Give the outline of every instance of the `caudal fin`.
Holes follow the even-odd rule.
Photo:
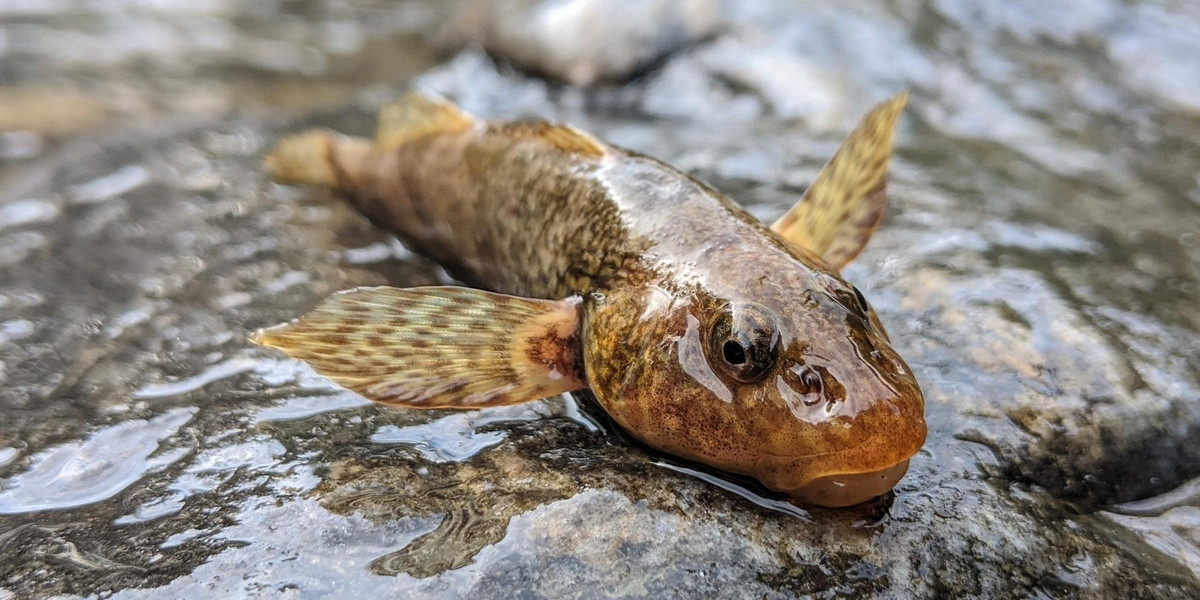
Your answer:
[[[272,178],[280,183],[321,185],[344,188],[349,187],[347,179],[363,161],[371,149],[371,143],[368,139],[345,136],[328,130],[313,130],[285,137],[265,159],[265,165]]]
[[[282,183],[319,185],[350,189],[370,152],[396,148],[408,142],[430,135],[460,132],[477,123],[476,119],[443,99],[413,91],[381,110],[376,138],[372,141],[364,138],[345,136],[329,130],[313,130],[289,136],[283,139],[265,159],[265,165],[274,180]]]

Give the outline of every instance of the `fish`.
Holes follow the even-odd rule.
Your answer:
[[[374,139],[318,129],[286,136],[264,160],[275,182],[332,187],[374,224],[397,235],[407,247],[441,264],[463,286],[363,287],[336,293],[296,320],[254,332],[251,340],[308,363],[316,372],[377,403],[414,409],[480,409],[535,401],[570,392],[587,392],[617,425],[648,447],[728,473],[748,477],[799,504],[836,507],[856,505],[891,491],[927,438],[923,396],[915,375],[893,347],[875,309],[840,273],[861,251],[882,220],[887,203],[886,184],[894,131],[908,97],[906,92],[875,106],[851,132],[796,204],[769,226],[705,182],[653,158],[605,142],[570,125],[537,120],[489,121],[474,117],[440,96],[414,91],[382,109]]]

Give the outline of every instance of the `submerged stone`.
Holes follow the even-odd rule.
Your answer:
[[[717,0],[571,0],[559,2],[545,2],[538,0],[471,0],[463,4],[447,29],[446,41],[453,46],[477,45],[527,70],[573,85],[585,86],[600,83],[623,82],[645,71],[648,67],[672,53],[713,35],[725,24],[723,5]]]

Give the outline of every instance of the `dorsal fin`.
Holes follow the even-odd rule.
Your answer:
[[[543,121],[521,121],[516,122],[493,125],[495,134],[518,138],[538,139],[566,152],[592,158],[599,158],[605,155],[606,147],[604,143],[588,134],[569,125],[552,123]]]
[[[771,229],[786,239],[821,256],[839,270],[859,254],[882,219],[887,205],[886,182],[894,129],[909,95],[905,92],[873,108],[849,135],[798,202],[772,225]]]
[[[380,113],[375,143],[378,147],[393,148],[416,139],[437,133],[455,133],[463,131],[477,122],[475,118],[442,98],[436,97],[414,91],[406,94],[395,102],[384,107]]]

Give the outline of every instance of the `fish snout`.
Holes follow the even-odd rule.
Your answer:
[[[861,473],[848,473],[821,476],[790,492],[791,496],[804,503],[828,507],[845,507],[863,503],[888,492],[901,480],[908,470],[909,460],[905,459],[897,464],[878,470]]]
[[[893,448],[883,449],[867,444],[844,452],[787,459],[783,457],[766,457],[759,463],[757,477],[768,488],[781,492],[802,503],[828,507],[844,507],[862,503],[887,493],[906,475],[913,452],[909,452],[907,448]]]
[[[918,389],[909,394],[868,403],[869,409],[850,417],[835,417],[823,422],[808,420],[809,433],[795,437],[805,443],[787,449],[777,448],[778,454],[762,455],[756,467],[756,477],[769,488],[786,494],[803,503],[829,507],[852,506],[885,494],[905,476],[911,459],[923,445],[928,431],[923,413],[923,401]],[[807,407],[811,411],[827,412],[820,406]]]

